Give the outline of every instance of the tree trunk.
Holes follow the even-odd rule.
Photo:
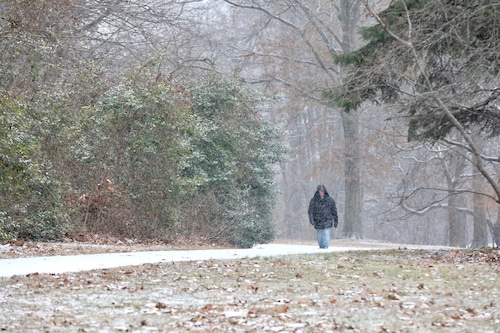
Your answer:
[[[492,236],[493,246],[500,247],[500,207],[497,214],[497,219],[495,224],[491,224],[490,226],[491,228],[491,232]]]
[[[480,185],[480,181],[482,177],[479,174],[474,176],[473,184],[474,188],[473,203],[473,231],[472,248],[479,248],[484,247],[488,245],[488,225],[487,225],[485,209],[484,205],[483,196],[477,193],[481,193]]]
[[[494,246],[499,247],[500,247],[500,219],[496,221],[498,222],[492,226],[492,235]]]
[[[473,238],[471,246],[473,248],[480,248],[484,247],[488,245],[488,232],[487,228],[486,217],[484,208],[479,205],[475,205],[477,200],[476,197],[480,195],[475,194],[474,197],[474,213],[473,219],[474,217],[473,229],[474,227],[473,234]]]
[[[343,236],[349,238],[363,238],[362,205],[361,177],[360,170],[361,161],[359,145],[359,110],[354,110],[348,113],[342,112],[342,119],[344,131],[345,149],[345,208],[343,232]],[[342,27],[342,52],[345,54],[351,52],[356,27],[360,14],[360,1],[342,0],[340,3],[340,15]]]
[[[500,247],[500,210],[499,208],[497,215],[497,219],[495,223],[491,222],[492,221],[486,220],[486,221],[490,228],[492,237],[493,246]]]
[[[354,238],[358,239],[363,238],[362,207],[362,199],[360,167],[361,161],[359,145],[359,111],[356,110],[349,113],[343,113],[342,117],[344,130],[345,144],[345,208],[343,230],[343,236],[349,238]]]
[[[458,210],[458,207],[462,207],[463,203],[462,197],[453,193],[448,200],[448,206],[449,234],[449,245],[459,247],[466,247],[466,239],[465,235],[466,225],[466,217],[464,212]]]

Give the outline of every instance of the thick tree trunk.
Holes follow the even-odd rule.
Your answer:
[[[483,189],[483,182],[484,178],[479,173],[475,173],[473,177],[472,183],[473,191],[473,237],[471,247],[474,248],[479,248],[484,247],[488,245],[488,227],[486,214],[485,209],[485,205],[484,196],[480,195]],[[479,135],[474,135],[473,139],[479,150],[483,151],[483,143]],[[473,157],[473,166],[477,164],[475,155]]]
[[[458,195],[451,195],[448,200],[448,206],[449,234],[449,245],[459,247],[466,247],[466,239],[465,235],[466,225],[466,218],[465,213],[457,209],[463,205],[462,197]]]
[[[359,145],[359,111],[353,111],[342,115],[344,129],[345,145],[345,208],[343,230],[343,236],[349,238],[363,238],[362,207],[362,198],[360,169],[361,161]]]
[[[476,205],[477,198],[475,197],[479,195],[474,195],[474,209],[473,238],[471,246],[473,248],[480,248],[484,247],[488,245],[488,231],[485,212],[484,208],[479,205]]]
[[[500,247],[500,207],[497,214],[497,220],[495,224],[490,224],[492,237],[493,242],[493,246]]]
[[[348,113],[342,112],[342,118],[344,131],[345,149],[345,208],[343,232],[343,236],[349,238],[363,238],[362,203],[361,176],[360,170],[361,162],[361,155],[359,147],[359,110],[354,110]],[[353,46],[355,30],[360,14],[360,1],[342,0],[340,3],[340,15],[342,27],[342,52],[346,54],[350,52]]]
[[[473,214],[473,231],[472,248],[479,248],[484,247],[488,245],[488,226],[487,224],[483,198],[480,194],[481,189],[477,189],[479,182],[480,175],[473,177],[475,178],[474,183],[475,193],[473,196],[473,203],[474,207]]]
[[[497,221],[497,223],[493,225],[492,230],[492,234],[494,246],[499,247],[500,247],[500,221]]]

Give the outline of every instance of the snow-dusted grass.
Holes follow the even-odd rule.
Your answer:
[[[380,252],[361,251],[338,253],[334,252],[287,256],[163,263],[66,274],[38,274],[0,279],[0,331],[12,332],[280,332],[500,332],[500,268],[497,262],[488,263],[482,260],[455,260],[456,252],[440,252],[447,260],[435,258],[436,252],[409,250],[393,250]]]

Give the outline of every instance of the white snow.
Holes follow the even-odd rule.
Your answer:
[[[312,245],[280,244],[274,243],[272,244],[257,245],[250,249],[223,249],[180,251],[160,251],[98,254],[88,255],[54,256],[11,259],[0,259],[0,277],[8,277],[16,275],[26,275],[36,273],[53,273],[53,274],[119,267],[140,265],[150,263],[185,261],[214,260],[277,256],[281,255],[338,252],[368,250],[373,250],[407,248],[424,248],[424,246],[418,246],[391,244],[360,244],[356,247],[332,246],[327,249],[320,249],[316,246]],[[444,247],[426,247],[425,248],[443,249]]]

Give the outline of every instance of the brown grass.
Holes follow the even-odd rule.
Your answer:
[[[219,261],[180,262],[55,275],[39,274],[5,279],[0,282],[0,330],[10,332],[247,332],[500,332],[500,295],[498,251],[437,253],[428,251],[392,250],[393,251],[333,253]]]

